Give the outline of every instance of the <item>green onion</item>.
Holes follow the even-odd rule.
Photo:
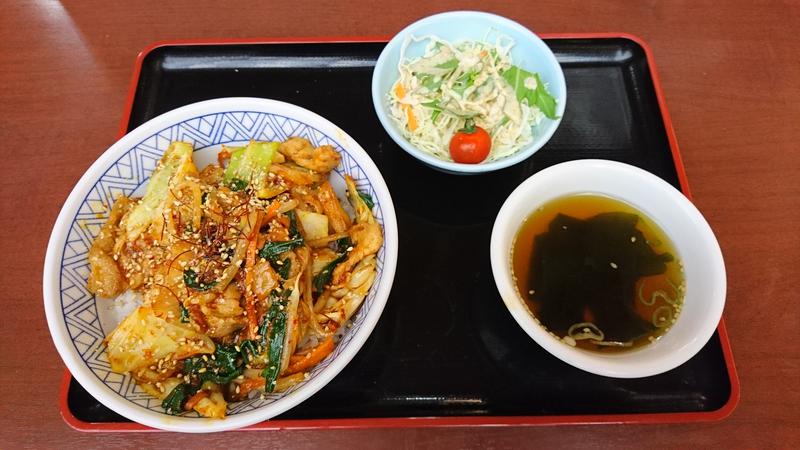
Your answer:
[[[199,291],[206,291],[212,288],[216,283],[216,281],[211,283],[206,284],[199,281],[198,275],[194,270],[190,269],[185,269],[183,276],[184,282],[187,287]]]
[[[362,199],[369,209],[372,209],[375,205],[374,201],[369,193],[359,191],[358,194],[361,199]]]
[[[188,398],[195,394],[199,389],[190,385],[185,383],[181,383],[174,388],[170,392],[164,399],[162,402],[162,406],[168,414],[176,415],[183,412],[183,406]]]

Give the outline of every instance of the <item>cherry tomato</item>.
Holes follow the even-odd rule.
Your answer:
[[[482,162],[488,155],[491,149],[491,139],[488,133],[482,127],[475,126],[470,119],[463,129],[456,132],[453,136],[450,142],[449,147],[450,154],[454,161],[459,163],[476,164]]]

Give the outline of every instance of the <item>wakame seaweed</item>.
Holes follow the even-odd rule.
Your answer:
[[[572,324],[585,322],[588,315],[592,322],[605,333],[605,340],[623,342],[634,340],[653,331],[653,324],[641,318],[635,311],[636,283],[641,277],[662,274],[666,271],[666,264],[674,259],[670,253],[656,253],[647,242],[642,232],[635,227],[640,217],[631,213],[614,212],[600,214],[585,220],[559,213],[549,224],[548,231],[535,237],[530,267],[529,285],[533,302],[539,305],[537,315],[543,324],[556,333],[564,335]]]

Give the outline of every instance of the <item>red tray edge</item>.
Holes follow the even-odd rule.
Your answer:
[[[721,421],[731,415],[740,400],[740,384],[725,324],[723,317],[717,327],[731,387],[731,392],[728,400],[720,409],[705,412],[625,414],[593,415],[521,416],[480,416],[373,418],[284,420],[269,420],[240,429],[240,431],[303,429],[402,428],[416,427],[511,426],[574,425],[607,424],[654,424]],[[387,42],[391,36],[367,36],[351,37],[334,36],[330,37],[242,38],[196,39],[158,41],[143,49],[137,56],[119,129],[118,139],[126,134],[142,64],[148,54],[159,47],[173,45],[217,45],[274,43],[338,43]],[[682,192],[691,200],[692,196],[675,134],[651,48],[641,37],[625,32],[592,32],[586,33],[544,33],[539,35],[544,39],[588,39],[621,38],[633,41],[644,50]],[[96,423],[83,421],[74,416],[68,405],[67,398],[71,375],[65,368],[60,388],[59,408],[64,421],[75,430],[85,432],[158,432],[163,431],[136,423],[110,422]]]

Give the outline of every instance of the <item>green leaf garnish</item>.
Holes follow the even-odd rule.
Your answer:
[[[374,200],[372,198],[370,194],[362,191],[358,191],[359,196],[364,202],[370,210],[375,206]]]
[[[285,258],[277,268],[273,267],[276,271],[284,280],[288,279],[291,269],[291,264],[292,260],[289,258]]]
[[[239,191],[243,190],[248,187],[248,182],[244,180],[238,178],[234,178],[230,180],[228,184],[232,191]]]
[[[347,249],[353,245],[351,240],[350,237],[344,237],[335,241],[335,242],[334,246],[337,253],[343,253],[347,251]]]
[[[312,284],[314,292],[322,293],[327,285],[330,284],[332,277],[332,273],[336,266],[346,259],[348,253],[345,251],[325,266],[323,268],[313,279]]]
[[[453,91],[458,93],[462,98],[464,93],[469,87],[473,86],[475,80],[480,72],[474,71],[470,71],[463,74],[457,79],[453,85]]]
[[[183,373],[189,375],[195,376],[202,383],[208,381],[219,384],[226,384],[242,374],[241,364],[237,361],[241,353],[232,345],[217,344],[213,358],[197,356],[185,359],[183,363]]]
[[[442,110],[441,106],[435,101],[431,101],[431,102],[422,103],[422,106],[433,110],[431,114],[431,120],[435,122],[436,118],[441,114]]]
[[[442,77],[429,74],[419,74],[418,77],[420,80],[420,84],[427,89],[432,92],[438,90],[441,85],[444,81]]]
[[[291,290],[288,289],[283,291],[282,295],[278,298],[274,298],[269,310],[266,315],[264,322],[269,324],[268,330],[261,336],[266,338],[266,343],[268,354],[268,363],[261,373],[265,379],[265,391],[273,393],[280,370],[283,349],[283,345],[286,334],[286,321],[287,319],[286,308]]]
[[[257,340],[245,340],[239,344],[241,350],[241,354],[244,364],[248,364],[251,360],[257,357],[262,351],[262,347]],[[266,334],[266,328],[264,332]],[[261,330],[261,327],[258,328]]]
[[[537,106],[549,119],[557,119],[556,110],[556,100],[547,90],[538,73],[532,73],[520,68],[516,66],[512,66],[501,75],[511,86],[514,90],[518,101],[527,100],[528,105],[533,106]],[[531,89],[525,86],[525,80],[533,78],[536,84],[536,89]]]
[[[289,235],[291,239],[303,239],[299,231],[297,224],[297,219],[296,214],[294,210],[291,210],[286,213],[290,220]]]
[[[448,60],[433,67],[449,70],[455,69],[458,65],[459,64],[458,59],[454,58],[452,58]]]
[[[287,241],[275,242],[267,242],[258,253],[260,257],[272,262],[276,262],[279,255],[298,247],[302,246],[304,242],[302,238],[298,238]]]
[[[182,383],[174,387],[162,402],[162,406],[168,414],[176,415],[183,412],[183,406],[188,398],[196,393],[198,389],[186,383]]]
[[[183,275],[184,282],[187,287],[199,291],[206,291],[210,289],[215,285],[217,281],[207,284],[200,282],[198,278],[198,274],[192,269],[185,269]]]
[[[189,313],[188,309],[184,306],[182,302],[179,302],[180,310],[180,322],[183,323],[188,323],[190,322],[189,317]]]

